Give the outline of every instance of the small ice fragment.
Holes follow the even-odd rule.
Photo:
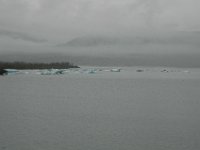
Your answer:
[[[189,71],[187,70],[182,71],[185,73],[189,73]]]
[[[112,69],[109,71],[114,72],[120,72],[122,70],[119,68],[114,68],[116,69]]]

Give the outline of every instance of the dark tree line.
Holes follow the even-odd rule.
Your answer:
[[[64,69],[75,68],[79,68],[79,67],[71,63],[67,62],[63,62],[47,63],[36,63],[20,62],[0,62],[0,70],[7,69]]]
[[[8,73],[7,72],[6,70],[0,68],[0,75],[4,75]]]

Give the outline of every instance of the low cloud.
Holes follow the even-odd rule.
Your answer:
[[[4,43],[4,48],[8,47],[17,41],[21,40],[26,42],[41,43],[45,43],[47,38],[48,42],[43,46],[55,45],[59,43],[64,46],[68,45],[76,47],[76,45],[86,47],[90,46],[113,45],[120,44],[124,45],[130,43],[143,45],[148,43],[170,45],[187,43],[191,45],[196,44],[199,37],[196,38],[189,33],[200,31],[200,22],[199,18],[200,8],[200,0],[57,0],[17,0],[13,1],[9,0],[0,0],[0,36],[11,38],[13,42],[0,42]],[[176,33],[181,32],[188,32],[188,36],[172,37],[166,38],[167,33]],[[131,41],[123,38],[128,36],[129,37],[140,37]],[[50,51],[48,46],[40,51]],[[118,39],[118,37],[122,38],[124,39]]]
[[[27,34],[13,31],[4,30],[0,30],[0,36],[3,37],[8,37],[13,39],[17,39],[15,40],[19,39],[25,41],[27,41],[35,43],[42,43],[47,42],[47,40],[38,38],[35,37]]]

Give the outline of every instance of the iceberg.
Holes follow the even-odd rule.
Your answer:
[[[19,71],[15,69],[5,69],[7,75],[14,75],[18,73]]]

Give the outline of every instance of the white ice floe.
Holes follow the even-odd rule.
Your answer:
[[[45,70],[41,71],[41,75],[59,75],[64,74],[64,71],[66,70],[60,69],[47,69],[49,70]]]
[[[62,75],[67,74],[65,75],[70,74],[94,74],[114,72],[118,73],[122,71],[122,69],[120,68],[72,68],[70,69],[50,69],[34,70],[22,70],[10,69],[6,69],[8,75],[23,74],[27,75],[28,74],[45,75]]]
[[[120,72],[122,70],[119,68],[115,68],[110,70],[112,72]]]
[[[189,73],[189,71],[187,70],[182,71],[185,73]]]
[[[19,71],[15,69],[4,69],[8,72],[5,74],[10,75],[14,75],[18,73]]]
[[[90,68],[86,68],[82,69],[81,68],[77,69],[53,69],[43,70],[39,73],[42,75],[53,75],[68,74],[96,74],[102,72],[121,72],[121,69],[119,68],[106,69]]]

